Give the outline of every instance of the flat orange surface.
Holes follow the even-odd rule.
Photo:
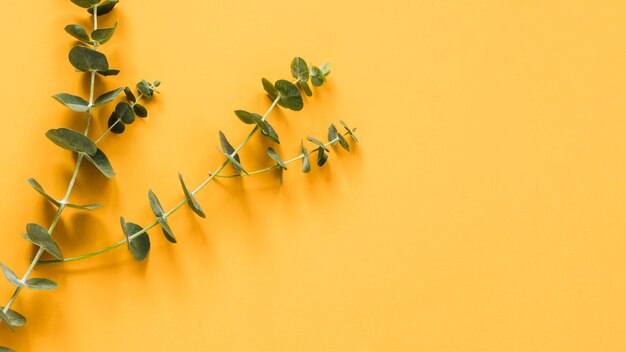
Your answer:
[[[202,1],[122,0],[114,12],[99,21],[102,27],[120,23],[114,38],[102,48],[120,75],[96,80],[97,94],[145,78],[162,80],[161,95],[148,105],[150,117],[131,126],[125,135],[108,138],[102,144],[118,175],[109,182],[90,166],[82,168],[72,200],[78,203],[105,203],[105,208],[87,213],[67,209],[54,236],[67,256],[82,254],[122,239],[118,216],[144,225],[153,221],[146,194],[152,188],[168,209],[182,199],[177,172],[194,188],[223,161],[216,149],[220,129],[237,145],[249,131],[232,113],[238,108],[263,113],[269,105],[259,79],[290,78],[289,64],[293,56],[333,65],[329,83],[306,100],[303,112],[277,111],[269,117],[281,137],[280,152],[285,158],[297,155],[300,140],[308,135],[324,138],[328,124],[343,119],[358,127],[361,143],[353,153],[334,150],[327,166],[304,176],[294,164],[281,188],[275,174],[215,182],[197,196],[209,217],[203,221],[185,207],[169,219],[180,243],[169,245],[157,228],[151,231],[152,249],[147,261],[137,264],[124,247],[87,261],[37,268],[33,276],[49,277],[61,285],[56,291],[24,291],[13,306],[30,320],[14,334],[0,327],[0,344],[24,351],[625,351],[626,342],[626,3],[618,1],[286,1]],[[2,128],[0,168],[1,260],[22,275],[34,250],[20,236],[27,222],[49,225],[54,210],[24,182],[33,176],[52,194],[61,196],[75,162],[71,154],[52,145],[43,134],[52,127],[83,128],[84,114],[71,112],[49,97],[60,92],[86,95],[87,75],[75,73],[66,56],[75,41],[62,30],[67,23],[90,24],[88,15],[68,1],[12,1],[0,13],[0,97]],[[263,151],[268,144],[256,138],[240,155],[250,169],[270,165]],[[91,135],[104,131],[111,105],[98,112]],[[13,289],[0,279],[0,305],[4,305]]]

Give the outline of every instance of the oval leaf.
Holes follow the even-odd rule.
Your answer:
[[[238,154],[232,154],[236,151],[235,150],[229,142],[222,131],[219,131],[220,141],[223,151],[227,154],[231,156],[238,162],[240,162],[240,159]]]
[[[126,97],[130,102],[134,103],[136,102],[136,98],[134,94],[130,88],[129,87],[125,87],[124,90],[124,94],[125,92]]]
[[[90,155],[94,155],[98,149],[93,141],[83,134],[73,130],[65,128],[60,128],[58,129],[52,129],[47,132],[46,135],[52,142],[65,149],[76,152],[83,153]]]
[[[65,31],[72,36],[80,41],[90,44],[92,43],[92,42],[89,37],[86,30],[83,26],[76,24],[70,24],[65,27]]]
[[[334,124],[331,123],[331,124],[328,129],[328,140],[331,145],[336,145],[338,142],[338,132]]]
[[[0,265],[2,269],[4,275],[10,283],[17,287],[19,287],[23,286],[23,284],[17,276],[12,270],[2,263],[0,263]]]
[[[340,120],[340,122],[351,138],[354,142],[358,144],[359,142],[355,134],[354,133],[356,130],[356,128],[351,128],[342,120]]]
[[[82,46],[76,46],[70,50],[69,57],[70,63],[79,71],[91,72],[104,71],[108,70],[109,66],[105,55],[95,50]]]
[[[147,109],[142,105],[137,103],[136,102],[133,106],[133,110],[135,114],[141,118],[146,118],[148,115]]]
[[[90,8],[94,5],[99,3],[100,0],[71,0],[73,3],[81,7],[86,8]]]
[[[301,94],[297,87],[292,83],[288,81],[284,80],[278,80],[275,85],[276,90],[279,92],[280,96],[279,105],[286,108],[296,111],[302,110],[303,106],[303,102]]]
[[[115,113],[118,118],[124,123],[127,124],[132,124],[135,120],[135,115],[133,110],[130,105],[126,102],[121,102],[116,105]]]
[[[115,176],[115,173],[108,159],[104,153],[98,148],[96,152],[93,156],[86,155],[87,160],[91,162],[102,174],[108,178],[111,178]]]
[[[112,11],[115,6],[119,1],[120,0],[107,0],[100,4],[97,8],[97,15],[99,16],[104,15]],[[94,11],[93,12],[93,7],[92,7],[88,9],[88,12],[93,15]]]
[[[8,320],[12,326],[19,327],[23,326],[26,324],[27,320],[23,315],[16,311],[12,309],[9,309],[6,313]],[[4,307],[0,306],[0,310],[4,311]],[[3,350],[1,349],[0,349],[1,352]]]
[[[184,194],[187,200],[187,202],[191,209],[199,216],[203,218],[207,217],[206,216],[201,207],[197,202],[194,197],[192,193],[188,190],[181,174],[179,172],[178,177],[179,175],[179,180],[183,189]]]
[[[277,134],[273,128],[268,122],[263,120],[259,120],[257,124],[261,129],[262,135],[268,138],[274,142],[278,144],[280,144],[279,138]]]
[[[98,97],[95,101],[93,105],[95,107],[97,107],[103,105],[112,101],[125,89],[123,88],[119,88],[103,94]]]
[[[307,96],[310,97],[314,94],[313,93],[310,87],[307,82],[298,81],[298,87],[304,91]]]
[[[177,243],[177,241],[173,233],[166,220],[165,218],[159,217],[158,216],[157,221],[159,223],[162,228],[164,235],[169,242],[173,243]]]
[[[39,246],[57,259],[62,260],[63,258],[61,251],[50,235],[47,230],[40,225],[33,223],[31,223],[26,225],[26,235],[28,240]]]
[[[143,233],[131,239],[130,237],[139,232],[143,230],[139,225],[130,222],[128,223],[125,222],[123,217],[121,217],[120,220],[125,237],[126,237],[129,249],[134,258],[138,261],[142,261],[147,255],[150,249],[150,239],[147,233]]]
[[[309,172],[311,168],[310,167],[309,155],[307,150],[304,146],[303,142],[301,142],[302,162],[302,171],[303,173],[307,173]]]
[[[59,286],[53,281],[48,279],[42,278],[33,278],[26,280],[25,285],[25,286],[31,289],[40,290],[51,290],[56,288]]]
[[[31,178],[30,177],[27,181],[36,191],[46,199],[53,204],[58,207],[60,206],[60,202],[52,197],[52,196],[48,195],[43,188],[35,179]]]
[[[162,207],[158,199],[154,193],[153,191],[149,190],[148,194],[150,206],[152,210],[156,217],[162,217],[164,216],[164,212]]]
[[[10,318],[7,313],[6,313],[2,310],[0,310],[0,321],[4,321],[8,326],[11,331],[13,332],[15,331],[11,322]],[[13,350],[3,347],[1,347],[5,349],[5,351],[11,351],[15,352]],[[2,350],[0,349],[0,351],[4,351]]]
[[[108,69],[104,71],[97,71],[97,73],[103,76],[114,76],[118,74],[119,74],[120,70],[116,69]]]
[[[314,87],[319,87],[321,86],[325,83],[326,79],[324,74],[321,70],[321,69],[315,66],[312,66],[310,72],[311,82]]]
[[[275,161],[276,161],[279,167],[285,170],[287,170],[287,166],[286,165],[277,153],[270,147],[269,147],[267,151],[267,154]]]
[[[124,124],[118,117],[113,111],[107,123],[108,127],[113,133],[120,134],[124,132],[126,128]]]
[[[65,106],[74,111],[79,112],[86,112],[89,108],[89,103],[84,99],[78,96],[73,95],[64,93],[60,93],[62,94],[57,94],[52,97],[58,101]]]
[[[295,57],[291,63],[291,73],[293,77],[298,79],[301,82],[306,83],[309,78],[309,69],[307,64],[303,58],[299,57]]]
[[[328,156],[324,151],[324,149],[320,148],[318,148],[318,155],[317,164],[319,167],[323,166],[326,162],[328,158]]]
[[[328,152],[329,150],[325,145],[325,144],[318,140],[310,136],[306,139]]]
[[[337,135],[337,136],[339,143],[343,149],[347,150],[345,151],[350,151],[350,148],[348,143],[344,137],[340,134]]]
[[[99,44],[103,44],[110,40],[113,35],[118,24],[118,22],[116,22],[113,28],[101,28],[97,29],[92,32],[91,36],[93,40],[94,41]]]
[[[236,109],[235,114],[243,123],[248,124],[254,124],[263,118],[260,115],[241,110],[237,110]]]
[[[142,94],[148,98],[151,98],[153,95],[153,89],[149,83],[147,81],[143,80],[141,82],[137,83],[136,87]]]
[[[275,100],[279,95],[278,91],[276,89],[272,83],[268,80],[264,78],[262,78],[262,82],[264,89],[268,95],[272,100]]]

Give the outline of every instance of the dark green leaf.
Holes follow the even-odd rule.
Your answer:
[[[346,151],[350,151],[350,148],[348,143],[344,137],[340,134],[338,134],[337,137],[339,141],[339,143]]]
[[[106,77],[107,76],[114,76],[118,74],[119,74],[120,70],[116,69],[107,69],[109,70],[101,71],[96,72],[101,75]]]
[[[96,153],[97,148],[94,142],[86,136],[76,131],[65,128],[61,128],[57,129],[52,129],[47,132],[46,135],[52,142],[63,148],[71,151],[93,155]]]
[[[17,276],[12,270],[2,263],[0,263],[0,265],[2,269],[4,275],[10,283],[17,287],[19,287],[23,286],[23,284]]]
[[[126,237],[129,249],[134,258],[138,261],[142,261],[147,255],[150,249],[150,240],[149,235],[145,232],[135,237],[131,241],[130,237],[139,232],[143,230],[139,225],[129,222],[127,224],[122,216],[120,220],[125,237]]]
[[[116,105],[116,107],[115,112],[116,116],[126,124],[130,124],[134,122],[135,120],[135,115],[133,110],[130,105],[126,102],[121,102]]]
[[[89,103],[84,99],[78,96],[62,93],[60,94],[57,94],[53,96],[54,99],[60,102],[60,103],[74,111],[81,112],[86,112],[89,108]]]
[[[0,346],[0,352],[15,352],[15,351],[11,349],[6,347]]]
[[[198,202],[195,199],[192,193],[188,190],[181,174],[180,173],[178,174],[181,185],[188,204],[192,210],[193,211],[199,216],[203,218],[207,217],[206,216]]]
[[[27,320],[23,315],[16,311],[12,309],[9,309],[6,313],[7,318],[8,316],[8,321],[10,322],[12,326],[19,327],[23,326],[26,324]],[[4,311],[4,307],[0,306],[0,310]],[[4,350],[0,349],[0,352]]]
[[[25,285],[25,286],[31,289],[40,290],[51,290],[56,288],[59,286],[53,281],[48,279],[42,278],[33,278],[26,280]]]
[[[12,324],[9,316],[2,310],[0,310],[0,321],[5,321],[5,322],[13,333],[15,331]],[[6,348],[5,347],[6,351],[9,351],[16,352],[7,348]],[[1,348],[0,351],[2,351]],[[4,348],[3,346],[2,348]]]
[[[150,206],[153,212],[156,217],[162,217],[164,216],[164,212],[162,207],[158,199],[154,193],[153,191],[149,190],[148,194]]]
[[[29,240],[43,249],[49,253],[57,259],[62,260],[63,256],[58,246],[51,237],[47,230],[40,225],[33,223],[28,223],[26,228],[27,233],[25,238]]]
[[[338,141],[337,140],[338,136],[338,132],[334,124],[331,124],[328,129],[328,140],[331,145],[336,145]]]
[[[90,44],[92,43],[86,30],[83,26],[76,24],[70,24],[65,27],[65,31],[72,36],[80,41]]]
[[[323,85],[325,83],[326,79],[324,74],[321,70],[321,69],[315,66],[313,66],[312,65],[310,74],[311,78],[312,85],[315,87],[319,87]]]
[[[125,126],[123,122],[122,122],[114,112],[113,111],[108,121],[108,126],[111,130],[111,132],[118,134],[122,134],[125,130]]]
[[[235,114],[243,123],[248,124],[254,124],[263,118],[261,116],[255,113],[251,113],[246,111],[241,110],[237,110],[236,109]]]
[[[269,147],[267,151],[267,154],[275,161],[276,161],[279,167],[285,170],[287,170],[287,166],[286,165],[277,153],[270,147]]]
[[[95,101],[93,105],[95,107],[97,107],[103,105],[112,101],[117,98],[117,96],[125,89],[123,88],[117,88],[117,89],[110,91],[99,96]]]
[[[109,69],[108,62],[105,55],[95,50],[82,46],[76,46],[72,48],[69,54],[69,58],[70,62],[77,70],[81,71],[90,72],[105,71]]]
[[[307,63],[303,59],[299,57],[295,57],[291,63],[291,72],[292,76],[302,82],[306,83],[309,78],[309,69]]]
[[[310,97],[314,94],[313,93],[310,87],[307,82],[298,81],[298,85],[305,93],[308,97]]]
[[[135,103],[135,104],[133,107],[135,114],[141,118],[146,118],[148,115],[147,109],[142,105],[137,103]]]
[[[149,83],[147,81],[143,80],[141,82],[137,83],[136,87],[142,94],[148,98],[151,98],[153,95],[153,89]]]
[[[94,204],[78,205],[69,203],[65,205],[67,206],[66,207],[83,210],[93,210],[98,209],[104,207],[104,205],[100,204]]]
[[[60,206],[60,202],[52,197],[52,196],[48,195],[43,188],[35,179],[31,178],[30,177],[27,181],[34,189],[46,199],[53,204],[58,207]]]
[[[318,148],[318,157],[317,164],[319,167],[323,166],[326,162],[328,158],[328,156],[324,151],[324,149],[320,148]]]
[[[234,154],[235,150],[229,142],[222,131],[219,131],[220,141],[223,151],[227,154],[231,156],[239,163],[240,163],[240,159],[238,154]]]
[[[358,144],[359,142],[355,134],[354,133],[356,130],[356,128],[351,128],[342,120],[340,120],[340,122],[348,133],[354,142]]]
[[[296,111],[300,111],[303,107],[303,102],[301,94],[297,87],[292,83],[288,81],[284,80],[280,80],[276,82],[275,87],[278,92],[280,96],[279,105],[286,108]]]
[[[119,1],[120,0],[107,0],[105,1],[97,7],[97,15],[99,16],[104,15],[110,12],[115,6]],[[88,12],[93,15],[93,8],[88,8]]]
[[[129,87],[125,87],[124,90],[124,94],[125,92],[126,97],[130,102],[134,103],[136,102],[136,98],[134,94],[130,88]]]
[[[247,171],[244,169],[239,160],[238,160],[231,155],[223,151],[218,148],[218,151],[222,152],[227,158],[231,163],[237,172],[246,174],[247,175],[248,175]]]
[[[309,137],[311,136],[307,137],[307,140],[315,144],[321,148],[328,152],[329,150],[325,145],[325,144],[318,140],[313,137]]]
[[[259,120],[257,124],[261,129],[262,135],[268,138],[274,142],[278,144],[280,144],[279,138],[277,134],[273,128],[268,122],[263,120]]]
[[[311,168],[310,167],[309,155],[307,150],[304,146],[303,141],[301,143],[302,163],[302,171],[303,173],[307,173],[309,172]]]
[[[115,31],[116,28],[118,24],[118,22],[116,22],[113,28],[100,28],[93,31],[91,35],[92,39],[99,44],[103,44],[110,40]]]
[[[102,174],[108,178],[111,178],[115,176],[115,173],[108,159],[104,153],[98,148],[96,152],[93,156],[86,155],[87,160],[91,162]]]
[[[90,8],[94,5],[99,3],[100,0],[71,0],[73,3],[81,7],[86,8]]]
[[[165,219],[161,217],[157,217],[159,218],[156,218],[158,223],[159,223],[162,228],[164,235],[169,242],[173,243],[177,243],[177,241],[169,225]]]
[[[268,80],[264,78],[262,78],[262,82],[264,89],[268,95],[272,100],[274,100],[278,97],[279,93],[278,92],[272,83]]]

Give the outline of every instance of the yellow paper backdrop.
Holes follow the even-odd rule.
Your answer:
[[[107,207],[90,213],[67,210],[55,236],[68,257],[120,240],[119,215],[144,225],[152,222],[146,194],[152,188],[168,209],[182,198],[177,171],[194,187],[222,162],[216,147],[220,129],[236,144],[250,131],[231,112],[239,108],[262,113],[269,106],[259,80],[288,78],[290,58],[299,55],[314,63],[332,62],[330,83],[305,100],[303,112],[276,111],[270,118],[281,137],[280,154],[295,157],[301,137],[325,135],[328,124],[343,119],[358,127],[362,143],[353,153],[333,152],[328,166],[304,175],[291,166],[281,188],[275,174],[214,183],[197,197],[209,216],[203,221],[185,207],[170,219],[180,243],[170,246],[157,229],[151,231],[153,248],[147,261],[137,264],[124,248],[85,262],[36,269],[35,276],[51,277],[61,286],[53,292],[23,291],[14,307],[30,319],[15,335],[1,327],[0,343],[22,351],[625,351],[626,311],[626,3],[619,1],[298,1],[206,1],[122,0],[116,10],[101,21],[101,27],[120,23],[114,38],[102,48],[121,75],[97,80],[97,94],[144,78],[162,80],[161,95],[148,105],[150,118],[134,123],[124,135],[107,138],[103,145],[119,176],[108,182],[91,167],[82,168],[72,201],[101,203]],[[59,92],[85,95],[86,77],[73,71],[66,56],[74,42],[62,29],[68,23],[90,24],[87,15],[66,0],[7,1],[0,12],[0,102],[2,115],[0,209],[2,226],[0,260],[22,274],[34,250],[19,237],[27,222],[48,225],[54,211],[24,181],[33,176],[53,194],[61,196],[74,163],[71,154],[52,145],[43,135],[47,129],[65,126],[83,128],[84,114],[72,113],[49,97]],[[255,139],[241,154],[249,169],[268,165],[263,150],[268,144]],[[104,129],[109,106],[95,118],[93,137]],[[0,282],[2,305],[12,293],[9,283]]]

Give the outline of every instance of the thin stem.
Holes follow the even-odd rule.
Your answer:
[[[84,155],[79,153],[72,176],[70,180],[63,199],[52,220],[47,232],[51,236],[56,227],[65,208],[75,184],[81,163]],[[21,279],[22,285],[16,288],[3,310],[6,314],[8,312],[11,306],[15,301],[24,286],[23,283],[27,280],[37,264],[44,251],[44,250],[41,246],[31,261],[31,262],[27,270]],[[92,114],[92,107],[94,94],[95,78],[95,72],[91,73],[89,100],[89,107],[87,111],[86,126],[84,133],[87,137],[89,130],[90,122]],[[97,4],[94,8],[94,30],[97,29]],[[94,49],[97,49],[96,45],[94,43]]]
[[[45,265],[52,264],[57,264],[77,261],[89,258],[99,254],[107,252],[116,248],[126,243],[147,232],[158,224],[156,218],[152,223],[148,225],[141,230],[129,236],[127,240],[122,240],[109,246],[80,256],[65,258],[61,260],[50,260],[40,261],[36,264],[41,264]],[[214,171],[209,173],[210,176],[198,186],[195,190],[190,193],[194,196],[213,180],[228,164],[229,160],[227,159]],[[232,156],[236,155],[251,139],[260,128],[256,125],[255,127],[238,147],[234,151],[231,155]],[[169,211],[165,213],[163,217],[166,218],[170,216],[187,203],[188,199],[186,196],[185,198],[177,204]],[[272,103],[262,118],[264,121],[277,106],[280,97],[277,97]],[[298,82],[297,79],[294,84]]]

